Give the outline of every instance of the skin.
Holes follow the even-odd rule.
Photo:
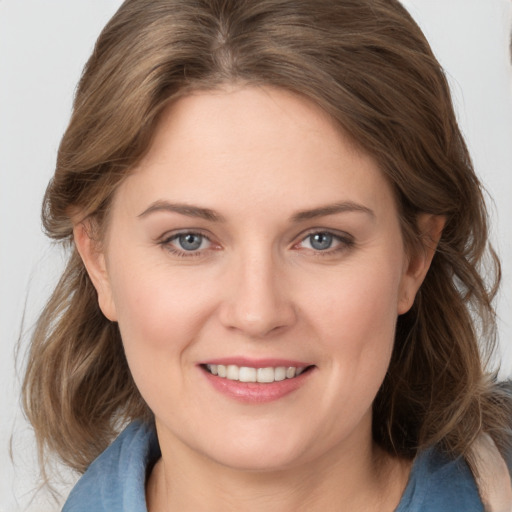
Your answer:
[[[328,510],[394,510],[406,484],[410,464],[388,457],[373,444],[371,433],[371,406],[389,364],[397,316],[408,310],[433,258],[432,246],[411,256],[405,251],[393,192],[373,158],[359,150],[316,105],[291,93],[270,88],[234,87],[182,97],[165,111],[146,157],[115,193],[103,246],[94,245],[83,222],[75,225],[75,241],[98,292],[100,307],[108,318],[119,323],[128,362],[138,388],[155,415],[162,457],[151,473],[146,491],[149,511],[245,510],[249,511]],[[288,395],[267,403],[241,403],[214,390],[199,363],[227,356],[258,358],[282,358],[304,361],[313,366],[300,387]],[[427,238],[438,240],[443,219],[424,214],[417,221]],[[185,253],[176,234],[193,232],[203,236],[199,250]],[[216,218],[202,218],[162,206],[175,203],[214,211]],[[313,247],[311,233],[332,233],[332,245],[324,251]],[[343,204],[339,209],[318,209]]]

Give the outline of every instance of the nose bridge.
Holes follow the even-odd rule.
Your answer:
[[[275,257],[270,248],[258,247],[253,247],[238,255],[230,267],[229,286],[223,306],[223,323],[228,327],[237,329],[252,337],[262,337],[278,329],[291,325],[295,319],[294,305],[284,286],[285,271],[281,262]]]

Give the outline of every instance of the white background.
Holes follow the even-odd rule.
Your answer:
[[[29,503],[37,484],[34,449],[30,431],[19,410],[19,390],[20,370],[15,368],[14,351],[20,334],[24,340],[48,295],[62,266],[63,255],[45,240],[40,227],[40,206],[45,187],[53,171],[58,143],[68,121],[74,89],[83,66],[103,25],[120,4],[120,0],[0,0],[0,419],[0,512],[58,510],[57,505],[50,506],[40,497]],[[477,171],[495,202],[490,205],[493,224],[493,238],[503,261],[503,288],[499,298],[502,376],[512,375],[512,338],[512,238],[510,226],[512,215],[512,77],[508,44],[512,11],[510,0],[403,0],[431,42],[434,51],[447,71],[454,96],[460,123],[467,138]],[[10,443],[14,453],[14,464],[9,457]],[[26,311],[22,333],[21,326],[24,307]]]

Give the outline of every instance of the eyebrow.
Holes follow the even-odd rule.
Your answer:
[[[154,212],[169,212],[202,219],[213,222],[224,222],[225,220],[223,216],[208,208],[204,208],[180,203],[172,203],[162,200],[158,200],[150,205],[148,208],[138,215],[139,218],[143,218]]]
[[[150,205],[150,206],[137,216],[143,218],[155,212],[169,212],[202,219],[213,222],[225,222],[225,218],[221,215],[213,210],[206,208],[180,203],[173,203],[163,200],[158,200]],[[375,219],[375,213],[369,208],[360,204],[349,201],[321,206],[313,209],[303,210],[296,213],[291,217],[291,222],[297,222],[325,216],[348,212],[357,212],[364,213]]]
[[[292,222],[298,222],[315,218],[347,212],[359,212],[367,214],[373,218],[375,218],[375,213],[369,208],[363,205],[349,201],[325,205],[312,209],[300,211],[292,216]]]

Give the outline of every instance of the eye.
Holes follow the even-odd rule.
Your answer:
[[[179,248],[185,251],[196,251],[203,248],[202,246],[207,243],[207,239],[203,235],[195,233],[181,233],[183,234],[176,235],[176,237],[173,241],[179,245]]]
[[[342,235],[333,233],[328,231],[316,231],[309,234],[300,241],[295,247],[299,249],[304,249],[311,250],[318,253],[332,254],[350,247],[355,244],[353,238],[347,234]]]
[[[200,233],[194,232],[179,232],[166,237],[159,243],[170,252],[178,256],[190,256],[199,255],[211,248],[212,244],[208,237]]]

